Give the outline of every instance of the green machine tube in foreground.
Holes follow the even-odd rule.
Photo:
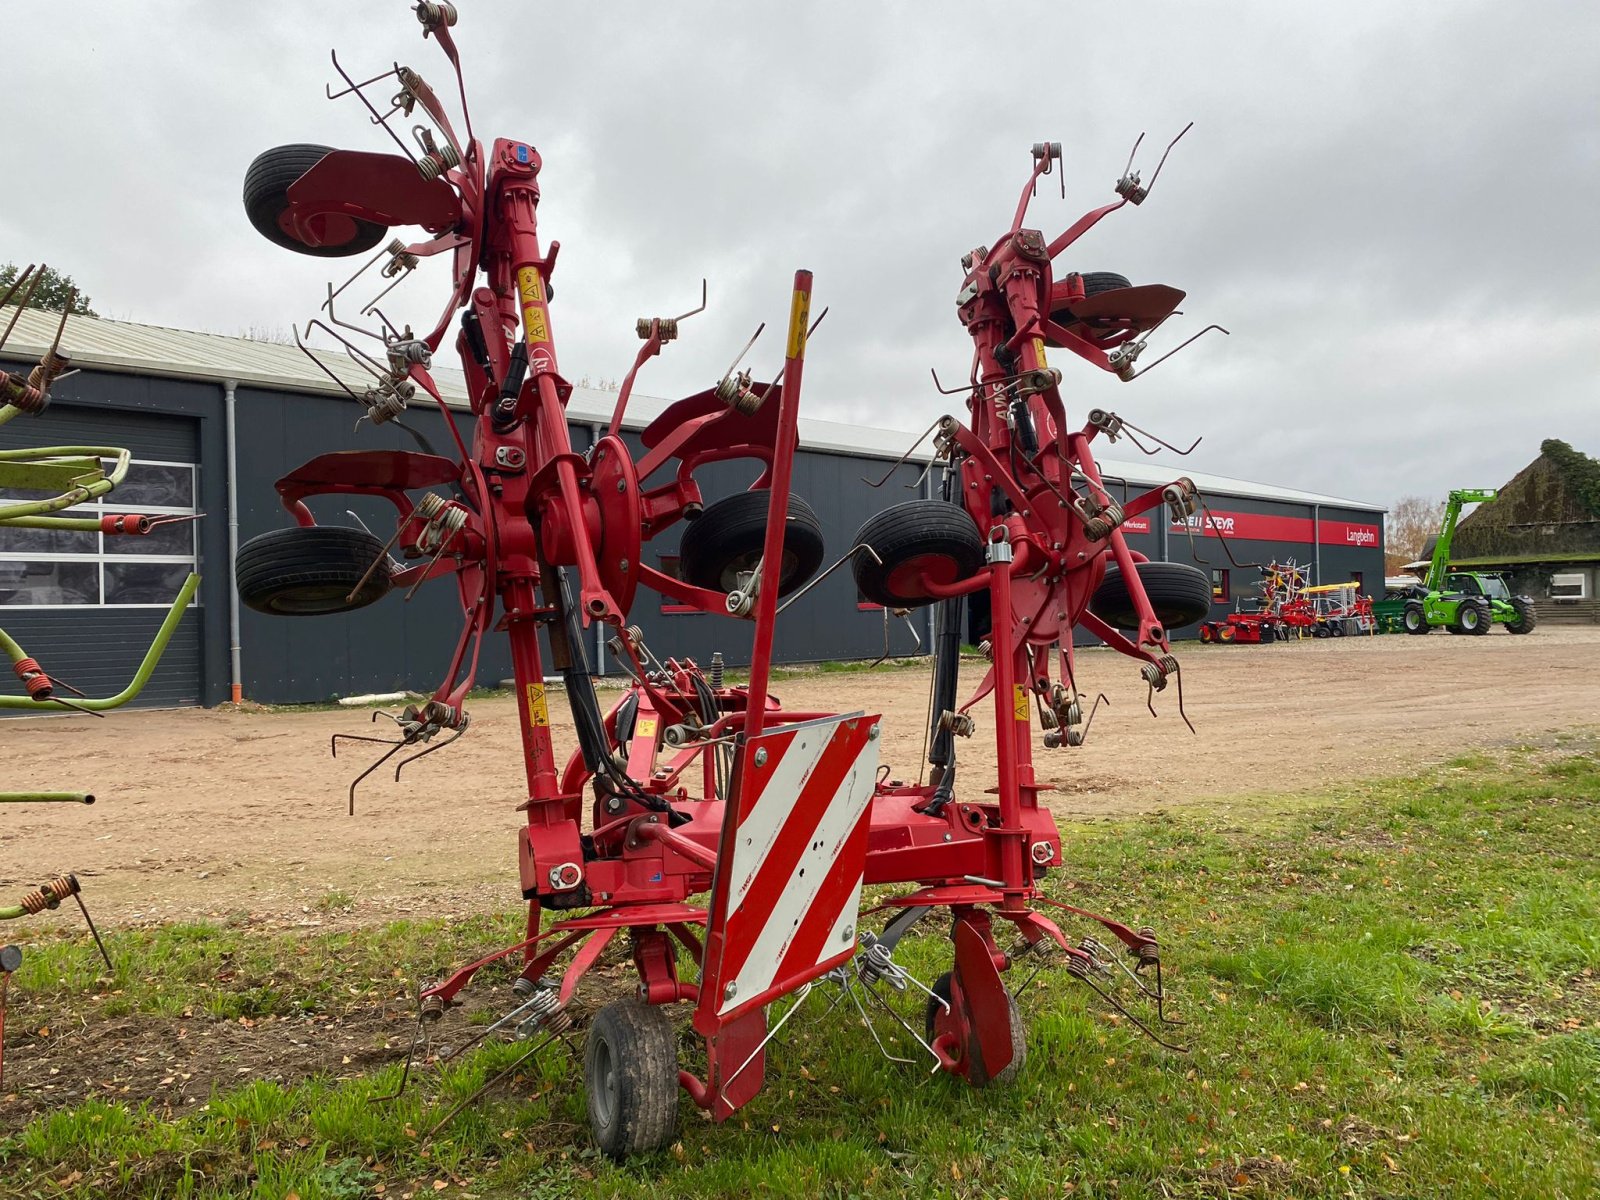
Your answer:
[[[147,684],[199,585],[200,576],[190,573],[177,596],[129,685],[114,696],[102,698],[74,698],[70,703],[62,701],[61,708],[100,711],[116,708],[135,699]],[[0,696],[0,708],[39,710],[51,701],[40,702],[25,696]],[[4,652],[14,664],[27,656],[15,640],[0,629],[0,652]]]

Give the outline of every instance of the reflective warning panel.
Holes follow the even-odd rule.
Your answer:
[[[741,747],[725,816],[713,889],[696,1026],[708,1033],[751,1007],[783,995],[848,959],[854,950],[866,852],[870,804],[878,761],[877,716],[853,714],[767,730]]]

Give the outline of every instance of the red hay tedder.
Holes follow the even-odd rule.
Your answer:
[[[1192,483],[1181,478],[1121,505],[1106,488],[1090,446],[1131,429],[1113,412],[1070,423],[1046,348],[1060,348],[1129,380],[1149,336],[1184,294],[1103,274],[1055,273],[1052,262],[1107,213],[1147,196],[1136,172],[1124,172],[1115,199],[1051,240],[1022,224],[1039,178],[1060,167],[1060,145],[1040,145],[1012,223],[995,244],[966,254],[957,310],[974,343],[966,423],[947,415],[929,430],[946,465],[943,498],[898,504],[866,521],[846,555],[863,595],[890,608],[938,605],[928,783],[903,783],[880,759],[876,714],[784,711],[767,689],[781,597],[795,598],[823,564],[821,527],[790,484],[811,309],[811,274],[794,275],[783,370],[765,387],[736,366],[712,388],[674,403],[645,428],[637,460],[619,435],[637,371],[680,333],[681,317],[640,319],[641,349],[619,392],[609,432],[585,455],[571,447],[548,300],[559,245],[538,239],[540,154],[526,141],[476,139],[461,92],[461,133],[417,73],[398,67],[349,88],[384,126],[395,111],[432,120],[394,155],[286,145],[257,157],[244,196],[252,223],[272,241],[313,256],[377,252],[368,264],[396,282],[427,255],[451,256],[453,288],[436,327],[419,337],[366,306],[380,327],[364,332],[333,318],[312,322],[369,369],[370,385],[353,396],[374,423],[400,419],[411,402],[434,403],[453,434],[456,458],[396,450],[326,453],[281,479],[277,489],[297,525],[247,542],[236,563],[241,597],[263,612],[344,613],[430,579],[454,577],[464,621],[445,682],[403,713],[385,756],[429,753],[468,730],[467,697],[484,637],[503,633],[512,644],[526,780],[517,844],[527,935],[420,992],[419,1033],[491,962],[514,963],[515,1007],[478,1036],[509,1029],[541,1046],[568,1029],[573,992],[622,933],[638,974],[637,995],[600,1008],[588,1030],[584,1085],[599,1146],[614,1157],[656,1148],[675,1136],[679,1086],[720,1121],[759,1093],[769,1042],[815,987],[840,988],[865,1019],[870,1000],[926,1049],[928,1065],[980,1086],[1015,1075],[1025,1054],[1024,1024],[1004,974],[1022,956],[1058,947],[1070,971],[1120,1007],[1103,983],[1118,973],[1161,1006],[1160,947],[1156,933],[1050,900],[1040,888],[1063,849],[1032,764],[1035,711],[1048,749],[1081,744],[1090,722],[1074,668],[1071,634],[1080,624],[1138,662],[1152,695],[1179,677],[1165,631],[1209,610],[1209,580],[1188,565],[1146,562],[1124,542],[1124,520],[1164,505],[1181,518],[1200,504]],[[692,609],[755,623],[749,685],[726,686],[720,665],[654,655],[627,616],[641,585]],[[935,910],[949,920],[952,968],[931,985],[912,979],[893,957],[899,939]],[[391,536],[316,525],[306,500],[333,493],[384,497],[397,511]],[[602,712],[580,634],[598,620],[633,679],[617,703]],[[552,744],[538,631],[544,630],[575,721],[577,748],[563,763]],[[998,777],[957,781],[956,738],[972,736],[983,699],[991,699]],[[440,396],[429,367],[453,327],[472,405],[461,427]],[[703,463],[755,458],[765,469],[750,490],[706,504],[695,475]],[[970,700],[955,697],[963,606],[993,665]],[[687,1004],[707,1054],[697,1070],[681,1068],[669,1005]],[[450,4],[420,3],[415,11],[460,78]],[[1092,937],[1069,941],[1046,906],[1097,922],[1137,965],[1130,968]],[[644,565],[643,546],[681,521],[680,579]],[[863,928],[862,886],[887,885],[882,930]],[[918,999],[924,1021],[914,1029],[883,998],[899,992]],[[399,90],[384,113],[365,94],[388,79]],[[421,226],[423,241],[385,240],[396,226]]]

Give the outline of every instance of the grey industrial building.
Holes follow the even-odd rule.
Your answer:
[[[230,532],[239,541],[287,523],[273,481],[319,452],[358,448],[416,448],[401,429],[355,423],[358,407],[294,346],[74,316],[62,344],[80,373],[59,383],[49,410],[0,427],[0,448],[53,445],[121,446],[131,450],[134,468],[103,510],[201,513],[201,519],[142,538],[0,529],[0,624],[51,672],[90,694],[112,694],[127,682],[189,569],[203,577],[199,595],[140,702],[153,705],[211,705],[227,700],[236,681],[246,698],[266,703],[317,701],[341,695],[433,688],[444,671],[461,622],[453,585],[444,580],[347,615],[277,619],[244,610],[238,632],[239,679],[232,679]],[[1357,581],[1378,590],[1384,574],[1382,510],[1369,504],[1287,488],[1205,475],[1187,467],[1101,460],[1102,470],[1128,498],[1179,473],[1192,477],[1206,496],[1210,515],[1176,527],[1158,510],[1127,526],[1131,545],[1151,558],[1195,562],[1213,572],[1216,616],[1254,598],[1258,573],[1248,563],[1292,559],[1314,565],[1317,582]],[[856,529],[871,512],[914,495],[927,458],[912,457],[875,490],[866,480],[884,476],[915,435],[803,418],[793,488],[809,501],[823,524],[830,562],[849,548]],[[799,600],[781,619],[776,653],[782,662],[876,658],[886,647],[885,614],[860,600],[848,569],[840,569]],[[750,625],[718,616],[680,612],[653,592],[641,591],[631,615],[658,651],[706,660],[714,649],[736,664],[748,653]],[[26,368],[50,342],[58,316],[25,310],[0,359],[0,369]],[[612,413],[613,394],[578,387],[568,406],[572,442],[588,448]],[[388,505],[321,498],[311,502],[320,522],[352,523],[351,514],[380,531],[392,526]],[[929,612],[887,623],[888,650],[903,656],[928,645]],[[701,473],[707,501],[749,485],[753,464],[721,463]],[[449,436],[438,412],[416,405],[407,421],[448,456]],[[491,684],[511,674],[503,639],[488,639],[478,681]],[[663,405],[637,396],[630,406],[630,439]],[[467,408],[460,373],[436,372],[447,403]],[[646,550],[669,561],[677,538],[671,530]],[[599,629],[588,646],[593,664],[606,666]]]

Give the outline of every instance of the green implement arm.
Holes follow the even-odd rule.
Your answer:
[[[1497,496],[1497,489],[1456,489],[1449,493],[1441,528],[1435,542],[1433,555],[1423,584],[1430,591],[1440,591],[1444,589],[1453,539],[1463,505],[1494,500]]]

